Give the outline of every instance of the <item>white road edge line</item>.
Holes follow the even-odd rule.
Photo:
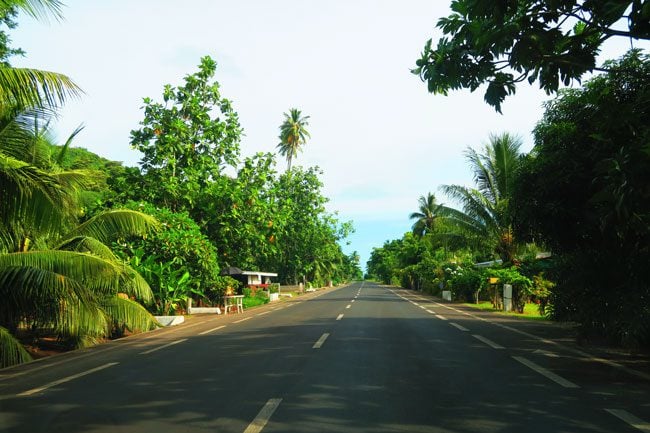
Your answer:
[[[317,349],[321,348],[325,341],[329,336],[331,334],[327,333],[324,333],[319,339],[317,342],[315,342],[312,348]]]
[[[226,327],[226,325],[223,325],[216,327],[199,333],[198,335],[204,335],[212,332]]]
[[[177,340],[161,346],[145,351],[139,353],[142,355],[149,354],[162,349],[165,348],[187,341],[187,337],[183,339]]]
[[[40,392],[47,389],[63,383],[68,382],[77,378],[99,371],[113,366],[119,364],[119,362],[111,362],[89,370],[70,376],[54,381],[40,387],[34,388],[16,395],[20,397],[25,396],[29,396]]]
[[[255,316],[261,316],[267,314],[268,314],[272,311],[265,311],[260,313],[259,313]]]
[[[252,317],[249,316],[233,322],[234,323],[240,323],[247,320],[251,319]]]
[[[274,398],[267,401],[267,402],[254,419],[248,426],[244,431],[244,433],[257,433],[261,432],[268,422],[270,418],[273,414],[282,401],[282,398]]]
[[[628,412],[624,410],[620,409],[607,409],[606,407],[605,411],[627,423],[633,427],[643,432],[650,432],[650,423],[644,421],[640,419]]]
[[[514,359],[533,370],[542,375],[562,386],[566,388],[579,388],[579,386],[574,383],[567,380],[552,372],[525,358],[517,356],[513,356],[513,360]]]
[[[450,325],[453,326],[458,329],[462,331],[467,332],[470,330],[466,328],[461,325],[458,324],[453,322],[449,322]]]
[[[336,319],[337,321],[342,319],[344,315],[344,313],[343,315],[342,313],[338,315]]]
[[[504,349],[504,347],[480,335],[474,334],[472,334],[472,336],[480,341],[493,348],[494,349]]]

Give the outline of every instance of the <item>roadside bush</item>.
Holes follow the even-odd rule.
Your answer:
[[[265,292],[261,290],[255,291],[247,287],[243,289],[243,296],[244,294],[243,303],[244,308],[249,308],[251,307],[265,304],[269,302],[269,298]]]
[[[129,202],[124,207],[135,210],[154,216],[161,224],[161,229],[145,238],[134,237],[120,240],[112,245],[114,251],[143,275],[154,291],[158,307],[167,310],[170,304],[175,304],[175,308],[182,305],[189,296],[196,299],[205,298],[210,290],[216,290],[215,297],[219,294],[220,289],[223,285],[220,281],[216,250],[208,238],[201,233],[199,226],[185,213],[176,213],[164,208],[158,208],[146,202],[141,203]],[[179,284],[182,276],[183,283]]]
[[[448,286],[451,288],[454,299],[466,302],[478,302],[479,294],[486,286],[486,278],[482,270],[472,267],[468,267],[464,268],[459,266],[448,281]]]
[[[512,285],[512,299],[514,312],[515,311],[523,314],[525,304],[529,299],[533,292],[533,281],[520,273],[517,267],[513,267],[505,268],[489,269],[488,274],[491,277],[495,277],[499,279],[499,285],[508,284]]]

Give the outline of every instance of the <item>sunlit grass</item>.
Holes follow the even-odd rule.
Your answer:
[[[548,317],[540,315],[538,305],[534,303],[527,303],[524,308],[524,313],[520,314],[515,312],[506,312],[499,310],[494,309],[491,302],[485,301],[478,304],[472,303],[464,303],[463,305],[481,310],[493,312],[497,314],[529,320],[536,320],[545,321],[550,320]]]

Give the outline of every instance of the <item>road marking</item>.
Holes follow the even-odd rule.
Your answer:
[[[618,418],[624,421],[633,427],[643,432],[650,432],[650,424],[640,419],[628,412],[624,410],[620,409],[604,409],[609,413]]]
[[[198,335],[204,335],[209,333],[226,327],[226,325],[223,325],[216,327],[199,333]]]
[[[119,364],[119,362],[111,362],[89,370],[51,382],[45,385],[17,394],[17,396],[29,396],[40,392],[63,383],[71,381],[78,378],[110,367]]]
[[[566,388],[579,388],[579,386],[574,383],[567,380],[552,372],[525,358],[517,356],[513,356],[514,359],[542,375],[548,378],[562,386]]]
[[[447,318],[441,315],[437,314],[436,313],[435,317],[441,320],[446,321],[447,319]]]
[[[356,302],[355,301],[355,299],[351,300],[352,303]]]
[[[351,304],[348,304],[346,307],[346,309],[349,309],[351,306]]]
[[[540,354],[549,357],[555,358],[559,358],[561,356],[557,354],[556,353],[539,349],[532,352],[534,354]]]
[[[177,340],[161,346],[157,347],[156,348],[141,352],[140,355],[149,354],[162,349],[165,348],[187,341],[187,338],[183,339]]]
[[[504,347],[480,335],[474,334],[472,334],[472,336],[482,342],[495,349],[504,349]]]
[[[420,305],[418,306],[422,309],[426,309],[426,307],[422,305]]]
[[[416,306],[419,306],[419,304],[415,302],[411,301],[412,304]]]
[[[247,320],[251,319],[250,315],[249,317],[246,317],[241,319],[237,321],[232,322],[234,323],[240,323]]]
[[[255,316],[261,316],[267,314],[268,314],[272,311],[265,311],[260,313],[259,313]]]
[[[268,401],[260,411],[253,421],[249,424],[244,433],[257,433],[261,432],[277,408],[280,404],[282,400],[281,398],[276,398],[274,399],[269,399]]]
[[[337,321],[342,319],[344,315],[345,314],[339,314],[336,319]]]
[[[453,322],[449,322],[450,325],[453,326],[458,329],[462,331],[467,332],[470,330],[466,328],[461,325],[458,324]]]
[[[313,346],[312,348],[317,349],[319,349],[323,344],[330,334],[325,332]]]
[[[435,312],[428,309],[424,310],[431,314],[437,314]]]

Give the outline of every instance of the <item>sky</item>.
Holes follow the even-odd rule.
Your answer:
[[[407,216],[418,209],[417,198],[432,191],[441,203],[453,205],[437,188],[443,184],[471,185],[472,179],[463,154],[468,146],[478,149],[494,134],[508,132],[522,136],[524,152],[532,149],[532,129],[543,113],[542,103],[551,98],[534,86],[520,85],[515,96],[507,98],[500,115],[483,102],[483,90],[453,92],[446,96],[430,95],[420,78],[410,73],[427,39],[442,36],[435,24],[440,17],[449,15],[449,0],[330,0],[326,1],[306,0],[110,0],[64,0],[63,21],[41,22],[20,14],[18,28],[10,32],[14,47],[25,49],[27,57],[11,59],[14,66],[38,68],[67,74],[86,92],[80,99],[67,102],[54,129],[61,143],[82,122],[86,127],[73,144],[103,156],[135,167],[141,155],[129,146],[129,131],[137,129],[143,117],[142,100],[146,96],[160,102],[164,84],[181,85],[183,77],[198,70],[199,59],[207,54],[218,62],[216,77],[223,95],[232,101],[245,133],[240,146],[242,159],[258,152],[276,152],[280,124],[289,108],[297,108],[310,117],[308,131],[312,135],[293,165],[318,166],[323,170],[324,195],[329,198],[328,209],[344,221],[353,220],[355,228],[343,250],[359,252],[364,267],[373,247],[379,247],[387,240],[400,238],[413,225]],[[604,48],[603,58],[620,57],[630,43],[622,40]],[[284,170],[285,162],[279,156],[277,169]]]

